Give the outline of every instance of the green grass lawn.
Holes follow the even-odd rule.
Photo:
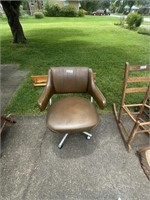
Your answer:
[[[113,102],[119,104],[121,95],[124,67],[124,63],[127,61],[132,64],[145,64],[149,63],[150,54],[149,51],[149,37],[144,35],[139,34],[135,31],[130,31],[114,25],[114,24],[118,19],[108,16],[88,16],[81,18],[58,18],[30,19],[20,19],[26,36],[28,40],[28,44],[24,45],[17,45],[11,44],[12,36],[8,25],[6,19],[1,20],[1,61],[3,64],[10,63],[20,63],[20,69],[25,69],[30,71],[30,73],[26,79],[19,88],[7,109],[6,112],[16,113],[20,114],[39,113],[36,102],[43,88],[33,88],[30,75],[46,74],[49,68],[53,66],[84,66],[91,67],[97,74],[97,84],[103,93],[107,100],[107,105],[104,111],[107,112],[111,112],[111,107]]]

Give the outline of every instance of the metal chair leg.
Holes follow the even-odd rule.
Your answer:
[[[66,133],[60,142],[58,146],[59,150],[60,149],[62,148],[65,141],[68,135],[68,133]],[[83,132],[86,136],[86,139],[89,139],[87,140],[91,139],[92,136],[93,135],[85,131]]]
[[[83,132],[87,137],[85,138],[90,139],[92,136],[93,135],[85,131]]]
[[[63,144],[66,139],[68,135],[68,133],[66,133],[60,142],[58,146],[58,147],[60,150],[63,146]]]

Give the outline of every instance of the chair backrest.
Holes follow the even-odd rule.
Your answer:
[[[50,69],[51,79],[51,84],[53,85],[54,93],[86,93],[88,89],[89,72],[89,68],[85,67],[53,67]]]
[[[125,66],[124,80],[123,87],[122,104],[123,105],[125,101],[126,95],[126,94],[137,93],[146,93],[148,97],[148,92],[147,94],[149,84],[150,82],[150,65],[140,65],[142,66],[136,65],[129,65],[129,63],[126,63]],[[146,96],[145,99],[147,98]]]
[[[85,93],[90,94],[97,103],[101,109],[103,109],[106,103],[106,99],[105,98],[98,87],[96,85],[94,80],[95,76],[91,68],[85,67],[53,67],[49,69],[47,82],[42,94],[38,100],[38,105],[41,111],[45,109],[51,97],[55,94],[75,93]]]

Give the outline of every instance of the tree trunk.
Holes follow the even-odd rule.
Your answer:
[[[8,20],[8,23],[10,27],[13,37],[13,43],[26,43],[27,41],[27,39],[25,38],[23,30],[19,20],[19,8],[21,1],[1,1],[1,3],[3,7],[3,8]]]
[[[128,0],[128,4],[130,8],[129,9],[129,14],[131,11],[131,9],[134,4],[135,4],[135,0]]]

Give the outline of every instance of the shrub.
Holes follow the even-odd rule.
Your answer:
[[[35,12],[34,15],[36,19],[40,19],[45,17],[44,16],[42,12]]]
[[[126,21],[130,29],[137,27],[139,27],[141,24],[143,20],[143,19],[142,15],[141,15],[137,13],[132,13],[128,14]]]
[[[75,10],[76,9],[70,6],[64,6],[61,11],[61,16],[66,17],[76,17],[77,15],[77,11]]]
[[[20,7],[19,13],[20,12],[19,14],[21,18],[28,18],[29,16],[29,14],[27,10],[24,10],[22,4]]]
[[[56,17],[60,16],[61,9],[58,4],[52,4],[52,5],[48,2],[50,1],[46,1],[44,8],[44,15],[47,16],[52,17]]]
[[[44,12],[43,10],[45,16],[49,16],[49,11],[51,6],[48,0],[45,2],[44,8]]]
[[[83,9],[80,9],[78,12],[78,16],[80,17],[84,17],[85,13]]]
[[[74,10],[76,9],[70,6],[65,6],[61,9],[58,4],[53,4],[51,5],[48,0],[47,0],[44,6],[44,15],[50,17],[56,17],[60,16],[67,17],[76,17],[78,13],[76,12],[78,11]],[[80,15],[82,15],[81,12]]]
[[[142,24],[143,20],[143,19],[142,15],[138,14],[137,21],[136,19],[135,26],[138,27]]]
[[[58,6],[60,5],[54,4],[49,7],[48,16],[55,17],[56,17],[60,16],[61,8]]]

